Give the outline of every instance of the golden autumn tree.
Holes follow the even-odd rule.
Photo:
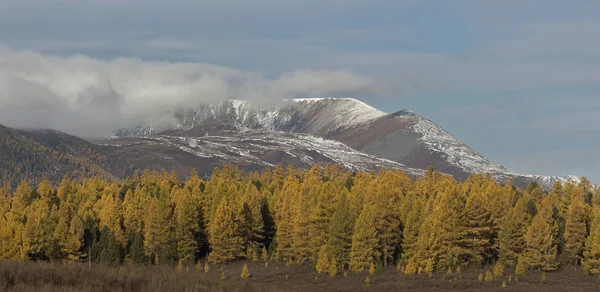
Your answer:
[[[590,274],[597,276],[600,276],[600,213],[597,213],[592,222],[590,228],[590,233],[586,240],[584,251],[583,255],[584,255],[582,263],[585,271]]]
[[[568,207],[564,237],[566,251],[569,257],[573,260],[576,265],[580,263],[583,256],[583,252],[587,234],[587,212],[585,203],[580,199],[572,199],[569,207]]]
[[[318,253],[316,264],[316,270],[318,274],[326,272],[329,268],[330,262],[330,258],[327,251],[327,246],[323,245]]]
[[[310,216],[310,198],[307,193],[297,192],[292,199],[291,204],[292,225],[291,236],[292,241],[291,244],[294,257],[297,263],[303,263],[313,259],[313,250],[311,246],[311,239],[309,234]]]
[[[352,244],[350,254],[350,262],[349,266],[352,271],[359,272],[364,270],[373,262],[378,262],[380,258],[381,254],[379,250],[379,245],[378,236],[375,224],[375,218],[374,214],[376,211],[372,205],[365,205],[362,211],[356,221],[352,238]]]
[[[299,181],[294,174],[291,174],[286,177],[280,192],[276,194],[272,204],[274,211],[274,217],[277,231],[275,239],[276,243],[276,252],[281,259],[288,259],[294,256],[293,244],[293,240],[294,212],[294,207],[292,198],[296,197],[300,189]]]
[[[198,207],[190,194],[185,190],[180,190],[180,197],[175,209],[175,234],[177,241],[177,255],[180,262],[185,264],[189,264],[193,263],[195,259],[194,256],[198,248],[197,236],[200,231],[199,221],[200,222]]]
[[[525,249],[526,242],[524,236],[527,231],[526,214],[524,213],[520,213],[515,209],[510,209],[501,222],[498,238],[499,246],[499,259],[505,266],[514,267],[520,254],[522,254]]]
[[[127,242],[122,226],[122,205],[121,201],[113,187],[113,189],[106,190],[102,195],[100,199],[95,203],[94,208],[96,215],[96,217],[99,221],[99,229],[106,227],[117,239],[122,246],[125,246]]]
[[[329,237],[327,243],[327,248],[331,257],[336,260],[336,263],[343,268],[350,264],[350,253],[352,245],[352,237],[355,219],[352,214],[346,192],[343,192],[341,197],[335,205],[335,210],[331,218],[329,226]]]
[[[327,243],[329,236],[329,228],[331,217],[335,210],[335,205],[336,197],[338,197],[342,191],[341,188],[337,187],[333,182],[325,182],[317,196],[317,202],[310,212],[309,233],[311,241],[311,247],[313,254],[317,253],[321,246]]]
[[[243,240],[236,231],[236,224],[234,220],[234,213],[231,202],[226,199],[222,199],[217,209],[215,214],[208,227],[209,241],[211,247],[211,251],[209,257],[209,261],[216,263],[220,263],[232,260],[242,255],[243,251]]]
[[[424,204],[420,198],[414,198],[411,209],[407,216],[404,229],[403,236],[403,242],[402,244],[403,252],[402,256],[405,261],[411,258],[415,255],[417,248],[417,244],[419,233],[422,223],[424,219]]]
[[[172,245],[173,234],[172,231],[172,210],[169,201],[164,199],[151,198],[145,219],[145,223],[144,246],[146,254],[154,259],[154,263],[158,265],[167,260],[173,254]]]
[[[493,247],[494,233],[492,216],[488,209],[489,207],[488,197],[478,191],[470,194],[466,202],[465,211],[466,226],[465,237],[465,247],[472,252],[468,255],[472,258],[464,260],[473,263],[482,264],[487,261],[491,260],[493,256]]]
[[[60,205],[58,212],[58,221],[55,229],[53,235],[57,249],[60,258],[64,258],[72,261],[77,259],[79,255],[79,251],[83,243],[84,227],[82,220],[71,210],[67,204]]]
[[[536,268],[542,271],[551,271],[556,270],[558,266],[557,257],[557,246],[554,244],[553,227],[551,215],[547,209],[537,214],[534,218],[525,235],[526,246],[523,257],[528,267]]]

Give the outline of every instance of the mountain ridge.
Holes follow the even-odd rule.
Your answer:
[[[340,142],[358,151],[371,155],[396,162],[413,169],[425,169],[430,165],[461,180],[473,173],[489,173],[501,182],[506,182],[511,178],[518,181],[537,181],[548,187],[556,181],[568,181],[567,177],[530,175],[514,173],[493,162],[458,139],[437,124],[409,109],[405,109],[390,113],[383,112],[355,98],[305,98],[289,99],[267,108],[256,107],[250,101],[229,100],[216,104],[203,104],[196,108],[178,109],[171,112],[176,122],[170,125],[153,125],[127,129],[117,132],[117,136],[151,136],[160,134],[195,137],[217,135],[224,130],[241,132],[255,130],[289,133],[302,133]]]
[[[44,167],[21,169],[32,172],[38,179],[43,172],[49,172],[49,176],[80,176],[91,169],[94,175],[121,177],[132,173],[134,169],[174,169],[184,177],[194,168],[200,173],[209,173],[216,166],[231,163],[246,169],[257,170],[280,162],[298,167],[309,167],[313,164],[338,163],[351,170],[375,170],[381,168],[400,169],[412,175],[418,176],[431,166],[462,181],[474,173],[487,173],[503,184],[512,179],[516,185],[523,186],[531,182],[537,182],[549,190],[555,182],[578,181],[577,177],[546,176],[514,173],[488,159],[430,120],[408,109],[386,113],[354,98],[303,98],[284,101],[269,108],[261,108],[248,101],[230,100],[215,104],[202,104],[194,108],[165,110],[165,124],[150,124],[116,130],[115,137],[90,143],[77,137],[51,130],[17,130],[0,126],[0,146],[4,145],[4,159],[11,162],[5,165],[17,165],[19,160],[36,161]],[[14,154],[15,149],[29,149],[30,153]],[[6,169],[2,176],[9,176]]]

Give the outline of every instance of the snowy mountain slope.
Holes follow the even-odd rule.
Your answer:
[[[566,181],[568,178],[516,174],[491,161],[456,138],[432,121],[409,110],[403,110],[392,113],[384,113],[354,98],[300,98],[285,101],[267,108],[260,108],[249,102],[234,100],[225,101],[219,104],[205,104],[189,109],[175,109],[166,111],[165,115],[172,117],[169,123],[143,125],[136,127],[117,131],[117,136],[152,136],[160,133],[173,137],[208,137],[220,136],[222,131],[227,131],[227,136],[248,132],[267,136],[275,141],[285,133],[300,133],[337,141],[363,153],[398,163],[414,169],[425,169],[431,165],[442,172],[450,174],[459,179],[464,179],[473,173],[489,173],[502,182],[512,178],[525,184],[534,180],[547,187],[557,181]],[[240,141],[228,141],[232,145]],[[331,145],[320,145],[327,148]]]
[[[244,132],[230,132],[222,131],[217,135],[210,135],[199,137],[194,137],[159,135],[129,138],[120,138],[106,141],[106,145],[114,146],[116,151],[127,156],[133,160],[148,159],[147,155],[155,155],[162,160],[159,164],[166,168],[180,163],[194,164],[196,169],[207,165],[203,171],[210,171],[212,167],[226,163],[231,163],[253,169],[257,169],[268,166],[273,166],[278,163],[292,164],[298,167],[309,167],[314,164],[336,163],[342,165],[351,170],[371,170],[383,168],[400,169],[412,175],[423,175],[423,170],[409,168],[399,163],[359,152],[339,142],[309,135],[303,134],[268,131],[249,130]]]
[[[325,135],[334,131],[353,127],[370,122],[387,114],[370,106],[356,99],[350,98],[300,98],[284,101],[266,109],[257,107],[250,102],[237,100],[230,100],[217,104],[201,104],[194,108],[166,110],[163,114],[172,118],[158,124],[146,124],[131,128],[119,129],[114,133],[118,136],[146,136],[160,133],[165,131],[186,130],[209,125],[217,122],[223,124],[235,125],[252,129],[261,129]]]

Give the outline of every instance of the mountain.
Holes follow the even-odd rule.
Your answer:
[[[401,110],[389,114],[374,108],[363,102],[352,98],[300,98],[282,102],[266,108],[256,106],[250,102],[230,100],[217,104],[203,104],[193,108],[171,110],[163,113],[172,118],[169,123],[143,125],[127,129],[118,130],[115,135],[123,137],[152,137],[160,136],[198,138],[209,140],[216,136],[235,137],[242,140],[249,139],[257,133],[268,133],[272,138],[284,135],[296,134],[308,135],[340,142],[356,151],[400,164],[399,168],[423,170],[432,165],[443,173],[450,174],[461,180],[474,173],[489,173],[500,182],[505,182],[512,178],[519,186],[535,181],[548,188],[557,181],[565,181],[576,178],[518,174],[511,172],[502,166],[491,161],[464,143],[430,120],[410,110]],[[229,145],[238,145],[233,141],[229,141]],[[295,143],[299,146],[303,143]]]
[[[230,163],[235,164],[246,170],[257,170],[280,163],[297,167],[309,167],[314,164],[338,163],[351,170],[376,170],[382,168],[400,169],[412,175],[422,175],[425,169],[431,165],[442,172],[452,175],[461,180],[474,173],[489,173],[501,183],[513,179],[520,187],[534,181],[549,189],[556,181],[565,181],[577,178],[517,174],[497,165],[450,134],[432,121],[409,110],[386,113],[376,109],[356,99],[348,98],[300,98],[281,102],[265,108],[246,101],[230,100],[216,104],[200,104],[196,107],[166,110],[159,119],[165,122],[145,124],[115,131],[116,137],[92,143],[74,136],[51,130],[17,130],[0,126],[0,178],[14,185],[23,177],[36,181],[45,175],[54,180],[66,175],[78,178],[97,175],[108,178],[121,178],[131,174],[137,169],[174,169],[184,178],[194,168],[200,175],[208,175],[217,166]]]
[[[0,181],[15,186],[22,179],[29,179],[35,183],[45,176],[52,180],[57,180],[65,176],[76,178],[99,176],[106,179],[113,179],[131,174],[133,169],[126,159],[114,153],[110,148],[93,144],[83,139],[56,131],[46,130],[17,130],[0,125]]]
[[[211,173],[214,167],[229,163],[235,164],[246,170],[256,170],[274,166],[278,163],[285,165],[291,164],[298,168],[308,168],[316,163],[322,164],[333,163],[342,165],[351,170],[373,170],[383,168],[401,169],[406,172],[413,175],[422,175],[424,170],[411,168],[396,162],[360,152],[349,147],[340,142],[304,134],[253,130],[240,131],[222,130],[211,135],[191,136],[181,135],[175,136],[162,134],[143,137],[128,137],[110,140],[106,144],[115,147],[114,151],[123,157],[127,157],[136,167],[155,169],[159,168],[174,169],[184,176],[194,168],[202,175],[207,175]]]

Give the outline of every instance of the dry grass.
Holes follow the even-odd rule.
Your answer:
[[[446,273],[434,274],[431,278],[427,275],[418,275],[406,276],[397,272],[395,267],[385,268],[371,276],[371,285],[365,286],[365,279],[368,273],[348,273],[346,278],[341,273],[332,279],[328,274],[317,274],[312,266],[287,266],[283,263],[270,262],[267,268],[263,263],[241,262],[225,265],[210,265],[210,272],[196,271],[194,267],[189,267],[189,271],[177,272],[174,266],[148,267],[125,266],[121,267],[97,266],[90,268],[83,264],[64,264],[3,261],[0,265],[0,291],[259,291],[263,292],[276,291],[446,291],[450,290],[473,291],[592,291],[600,289],[598,278],[584,275],[580,268],[567,267],[555,273],[547,273],[547,278],[543,281],[541,273],[531,273],[516,280],[513,274],[509,282],[509,275],[495,278],[492,282],[478,281],[477,275],[486,270],[473,270],[463,273],[460,278],[455,274],[446,275]],[[251,275],[249,279],[240,279],[243,264],[247,264]],[[507,284],[507,288],[502,288],[503,281]],[[221,273],[225,274],[225,280],[221,279]]]

